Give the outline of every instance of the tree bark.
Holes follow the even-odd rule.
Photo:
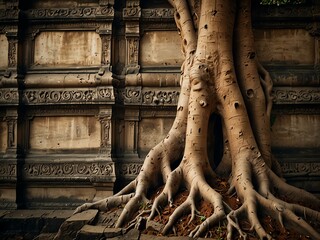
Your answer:
[[[161,213],[161,209],[167,204],[171,205],[175,196],[183,185],[190,191],[186,201],[175,210],[163,230],[164,234],[168,233],[183,214],[191,214],[191,221],[197,213],[197,199],[202,198],[213,205],[214,213],[189,234],[193,237],[202,236],[208,229],[223,220],[227,219],[228,239],[232,239],[233,230],[237,230],[241,237],[246,237],[238,222],[245,217],[260,239],[272,239],[261,224],[258,209],[273,217],[286,227],[291,227],[315,239],[320,239],[320,235],[305,219],[319,222],[320,214],[316,208],[320,206],[320,200],[311,194],[287,184],[280,178],[279,165],[271,153],[270,118],[272,103],[271,93],[272,83],[270,76],[260,63],[255,52],[251,21],[251,0],[171,0],[170,2],[176,10],[175,19],[181,38],[182,51],[185,57],[181,70],[181,91],[175,121],[166,138],[150,151],[137,178],[113,197],[107,198],[95,203],[87,203],[77,208],[76,213],[89,208],[97,208],[104,211],[121,204],[126,204],[116,226],[122,226],[132,219],[142,203],[148,203],[148,191],[160,184],[165,184],[162,192],[153,202],[149,218],[150,219]],[[221,135],[211,136],[223,138],[223,157],[215,161],[221,164],[214,172],[208,160],[208,125],[211,114],[221,117],[222,123],[215,126],[222,126]],[[224,203],[221,195],[215,191],[213,185],[219,173],[230,174],[231,190],[235,191],[242,204],[238,209],[232,209]],[[276,194],[275,188],[280,195],[285,195],[289,202],[280,199]]]

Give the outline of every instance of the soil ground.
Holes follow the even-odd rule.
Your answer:
[[[197,218],[195,219],[189,224],[188,223],[192,215],[187,215],[182,218],[176,223],[173,231],[167,236],[188,236],[191,231],[198,225],[213,213],[213,209],[211,205],[201,199],[197,208],[200,212]],[[305,236],[298,233],[293,230],[283,228],[279,222],[266,215],[261,215],[262,225],[265,229],[274,239],[281,240],[309,240],[310,236]],[[160,216],[155,217],[154,221],[164,225],[166,224],[170,216],[177,206],[184,202],[188,195],[188,190],[183,190],[175,197],[173,207],[166,206],[163,210]],[[218,186],[214,189],[223,195],[224,201],[233,209],[238,209],[241,205],[240,201],[235,195],[231,196],[227,193],[229,186],[226,180],[220,179],[218,181]],[[221,240],[226,239],[227,231],[226,222],[221,222],[219,225],[214,227],[208,231],[207,235],[202,237],[211,238]],[[248,221],[241,221],[241,227],[244,232],[246,232],[248,240],[257,240],[259,239],[254,232],[250,230],[250,225]],[[162,236],[160,232],[148,229],[143,231],[144,234],[148,234]],[[155,191],[152,197],[152,202],[162,189],[162,187]],[[320,230],[320,223],[312,224],[316,229]],[[234,239],[241,239],[236,231],[234,234]],[[143,206],[144,210],[147,210],[151,208],[151,203],[150,206]]]

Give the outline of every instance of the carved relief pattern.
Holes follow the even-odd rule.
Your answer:
[[[75,8],[62,8],[40,9],[33,9],[28,11],[28,14],[30,18],[73,18],[94,17],[113,17],[114,15],[114,10],[112,6],[107,6],[105,7],[97,7]]]
[[[174,17],[174,9],[172,8],[156,8],[154,9],[144,9],[142,12],[142,18],[147,18],[145,19],[153,18],[157,18],[161,19],[164,18],[168,18],[170,19]]]
[[[138,63],[139,45],[139,40],[138,38],[134,38],[130,37],[127,39],[128,49],[128,65],[137,65]]]
[[[111,124],[111,120],[106,118],[102,118],[100,119],[102,132],[101,143],[101,148],[105,148],[110,147],[110,143],[109,145],[110,139],[110,132]]]
[[[175,91],[169,90],[170,91],[156,90],[151,90],[147,91],[143,91],[143,98],[142,103],[148,105],[176,105],[178,102],[179,95],[180,93],[179,91]]]
[[[13,164],[4,163],[0,164],[0,180],[4,180],[8,179],[15,178],[17,174],[17,168],[16,164]]]
[[[101,56],[102,64],[104,65],[108,65],[110,64],[111,54],[111,36],[109,35],[101,35],[102,45],[102,58]]]
[[[284,175],[287,176],[291,176],[298,175],[296,176],[311,175],[315,175],[319,176],[320,174],[320,163],[314,162],[316,163],[286,163],[282,164],[282,170]]]
[[[24,169],[24,173],[26,177],[48,177],[52,178],[61,177],[87,177],[108,176],[112,176],[114,173],[114,168],[113,163],[32,163],[28,164],[25,164]]]
[[[126,18],[126,17],[131,18],[135,17],[138,18],[141,16],[141,8],[138,6],[133,6],[135,7],[131,7],[125,8],[123,10],[123,17]]]
[[[13,18],[17,19],[19,15],[19,11],[18,9],[14,9],[10,8],[12,9],[1,9],[0,12],[0,18],[3,19],[13,19]]]
[[[95,89],[97,88],[83,89],[71,89],[67,90],[63,89],[58,89],[52,90],[46,89],[42,89],[26,90],[23,94],[23,101],[27,104],[31,104],[54,103],[62,103],[85,102],[90,102],[109,101],[113,101],[114,97],[113,91],[112,87],[110,88],[101,88]]]
[[[140,104],[141,102],[141,88],[137,87],[129,87],[125,89],[125,91],[121,94],[123,94],[124,102],[127,103]]]
[[[17,103],[19,99],[18,89],[0,89],[0,104]]]
[[[9,149],[15,147],[15,130],[16,122],[16,118],[8,117],[7,116],[8,133],[7,145]]]
[[[125,177],[136,176],[138,175],[142,166],[142,164],[140,163],[130,163],[126,164],[121,164],[118,170],[118,174]]]
[[[273,96],[275,97],[274,101],[279,104],[283,103],[287,103],[294,104],[294,103],[299,104],[309,103],[310,104],[319,104],[320,102],[320,89],[318,88],[299,88],[295,89],[289,88],[275,88],[273,92]]]
[[[8,60],[8,67],[15,67],[17,63],[16,61],[17,51],[17,40],[9,38],[9,43]]]

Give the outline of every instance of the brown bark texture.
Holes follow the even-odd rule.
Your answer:
[[[241,228],[240,220],[245,219],[250,223],[252,231],[261,239],[273,239],[261,224],[261,213],[266,214],[277,220],[282,227],[291,228],[314,239],[320,239],[320,234],[309,222],[320,222],[320,200],[308,192],[289,185],[282,179],[278,164],[271,152],[270,119],[272,104],[272,81],[269,74],[260,63],[255,52],[251,21],[251,0],[169,0],[175,10],[175,20],[181,39],[182,51],[186,59],[181,68],[181,92],[173,125],[166,138],[149,151],[138,177],[115,195],[94,203],[87,203],[77,208],[76,213],[92,207],[104,211],[120,205],[126,205],[116,224],[119,228],[134,219],[142,204],[147,204],[150,190],[164,183],[164,189],[155,199],[149,212],[149,220],[160,214],[165,205],[172,205],[175,195],[184,187],[188,189],[189,194],[184,203],[177,207],[162,230],[163,234],[169,233],[179,219],[186,214],[191,214],[191,221],[198,215],[197,202],[202,199],[212,204],[214,210],[212,215],[206,219],[190,233],[191,237],[203,236],[210,227],[226,222],[228,232],[227,239],[233,239],[234,232],[246,239],[246,234]],[[230,192],[236,193],[242,205],[236,209],[231,209],[214,187],[217,176],[229,176]],[[215,168],[208,158],[208,138],[212,138],[216,143],[221,142],[222,154],[214,154],[215,162],[221,163]],[[210,124],[220,129],[221,134],[208,135]]]

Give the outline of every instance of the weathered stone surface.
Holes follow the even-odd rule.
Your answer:
[[[34,60],[35,64],[40,65],[50,66],[55,65],[69,65],[74,64],[87,66],[90,65],[96,65],[100,63],[101,55],[101,39],[98,34],[94,31],[45,31],[47,32],[42,32],[36,37],[35,42],[35,47]],[[50,50],[54,48],[54,51]]]
[[[32,233],[36,233],[40,232],[43,226],[43,221],[44,223],[43,216],[45,215],[52,211],[53,210],[46,210],[48,211],[40,210],[16,210],[4,215],[2,219],[0,221],[0,232],[5,233],[3,232],[12,233],[22,232],[25,233],[27,232]]]
[[[116,222],[118,219],[122,211],[122,209],[117,209],[117,210],[110,212],[99,212],[96,218],[97,222],[99,225],[103,225],[109,228],[113,228],[115,226]]]
[[[161,232],[162,228],[163,230],[164,225],[160,223],[156,222],[152,220],[148,220],[150,221],[147,221],[146,225],[146,229],[149,230],[160,232]]]
[[[44,233],[54,233],[58,232],[59,228],[63,222],[71,216],[72,216],[73,212],[73,210],[55,210],[49,213],[44,216],[43,217],[44,221],[44,225],[41,232]]]
[[[76,236],[76,240],[85,240],[87,239],[98,240],[102,238],[104,234],[105,226],[97,225],[99,226],[91,225],[84,225],[79,231]]]
[[[59,231],[54,239],[57,240],[71,240],[75,238],[77,234],[78,231],[86,224],[88,224],[92,222],[95,218],[98,212],[98,210],[88,210],[74,215],[67,219],[61,226],[59,230]]]
[[[54,233],[43,233],[39,235],[34,238],[33,240],[53,240],[56,234]]]
[[[62,149],[75,148],[79,149],[86,148],[94,148],[99,147],[100,133],[100,124],[98,120],[94,117],[80,116],[76,116],[72,117],[68,116],[69,117],[36,117],[31,121],[30,126],[30,147],[34,149]]]
[[[168,237],[163,236],[159,236],[146,234],[141,234],[140,239],[138,240],[168,240]]]
[[[105,228],[104,231],[104,235],[107,239],[110,238],[116,237],[121,235],[123,234],[123,230],[120,228]]]
[[[140,231],[134,228],[135,229],[132,229],[125,234],[124,239],[129,240],[138,240],[140,236]]]

